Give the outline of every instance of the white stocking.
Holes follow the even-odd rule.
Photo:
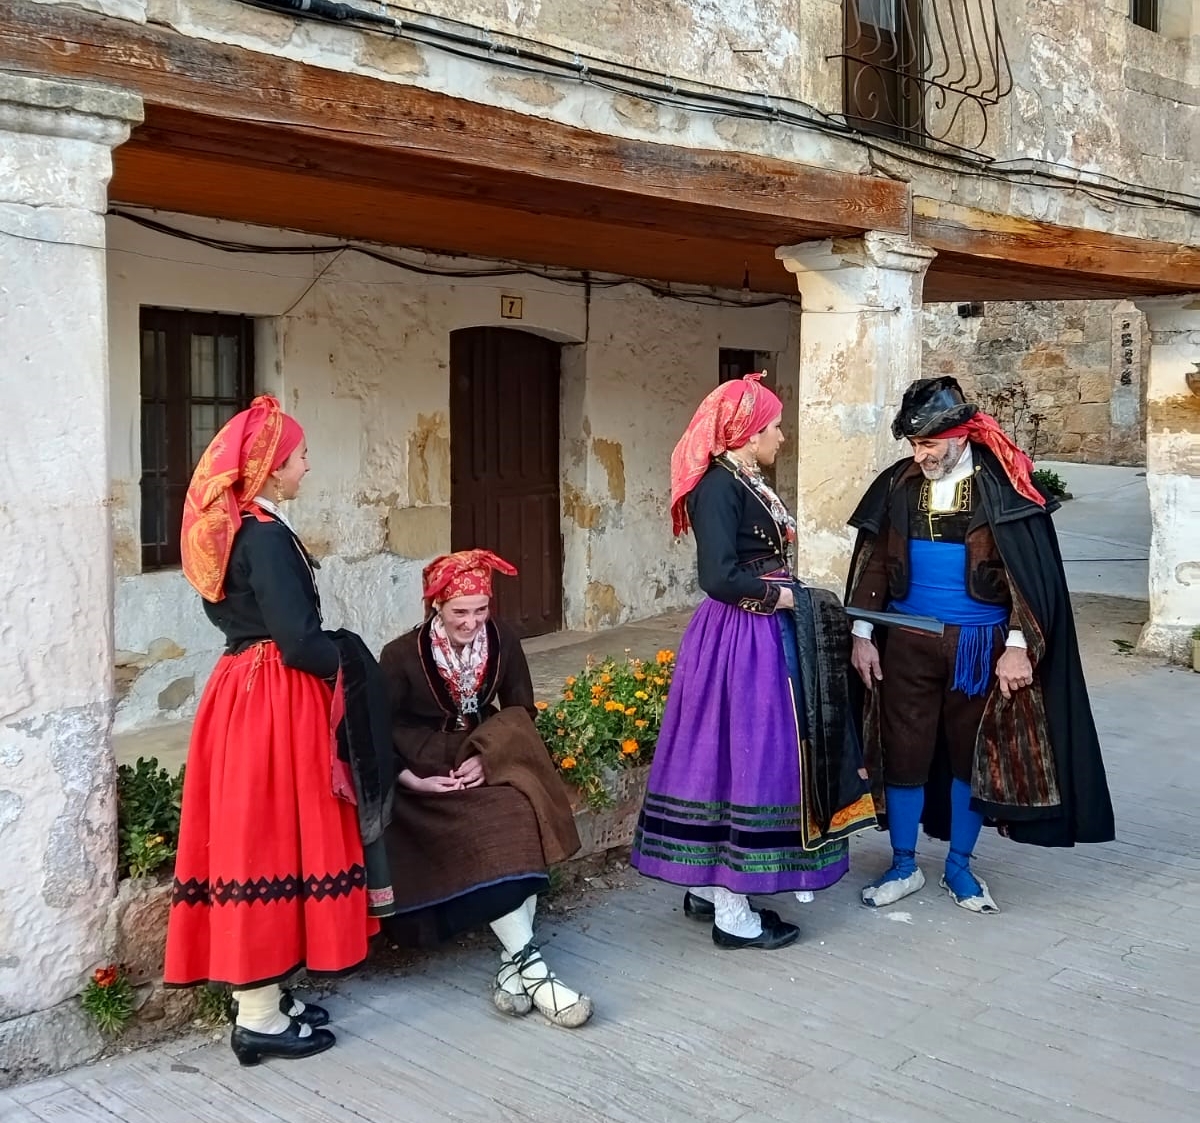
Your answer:
[[[735,894],[721,887],[713,887],[713,901],[715,908],[715,923],[717,928],[729,935],[744,938],[754,938],[762,933],[761,917],[751,910],[748,899],[745,895]]]
[[[715,887],[691,887],[687,890],[692,896],[710,903],[714,903],[714,899]]]
[[[291,1023],[289,1018],[280,1010],[281,988],[276,984],[249,989],[232,991],[232,997],[238,1008],[235,1024],[245,1029],[255,1032],[269,1034],[280,1034],[288,1030]],[[301,1026],[301,1036],[308,1036],[311,1031],[309,1026]]]
[[[490,926],[502,945],[501,968],[496,981],[498,986],[509,994],[523,996],[525,992],[519,972],[510,965],[515,954],[531,942],[533,934],[532,919],[529,908],[529,901],[536,903],[536,898],[532,897],[511,912],[491,922]]]

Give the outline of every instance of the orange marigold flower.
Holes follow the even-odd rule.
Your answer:
[[[535,708],[539,711],[544,711],[549,708],[549,704],[544,701],[536,701],[535,704]]]
[[[647,727],[648,721],[644,719],[637,719],[634,724],[639,729]]]
[[[577,680],[575,676],[569,676],[565,681],[565,685],[568,687],[574,686]]]
[[[622,742],[621,751],[623,755],[633,755],[638,751],[639,747],[637,740],[628,739]]]
[[[645,681],[647,677],[645,673],[639,670],[633,674],[636,681]]]
[[[636,707],[629,707],[624,710],[625,716],[634,716],[637,712]]]
[[[648,700],[648,696],[647,692],[639,690],[635,694],[635,698],[642,700]]]
[[[598,708],[600,705],[600,700],[597,698],[593,698],[591,702],[591,706]]]
[[[600,681],[604,684],[608,684],[612,682],[612,676],[607,673],[603,673],[600,677]]]
[[[566,732],[565,728],[557,728],[557,736],[565,736]]]
[[[577,762],[575,758],[571,756],[566,756],[561,762],[561,768],[565,770],[570,770],[576,768]]]
[[[573,701],[575,696],[574,696],[573,692],[567,691],[569,692],[564,693],[564,700],[569,701]]]
[[[599,695],[603,693],[604,689],[602,685],[598,684],[594,684],[591,688],[591,693],[594,695]]]

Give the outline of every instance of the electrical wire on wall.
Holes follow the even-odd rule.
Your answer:
[[[429,15],[387,4],[392,9],[418,18],[406,19],[327,0],[238,0],[244,4],[303,19],[359,25],[359,30],[403,39],[475,62],[487,63],[532,76],[571,80],[613,93],[631,95],[663,107],[816,130],[854,143],[866,151],[871,167],[885,176],[897,175],[877,161],[882,157],[937,172],[955,171],[968,176],[1076,192],[1103,202],[1115,200],[1142,208],[1168,207],[1200,215],[1200,195],[1157,188],[1055,162],[1027,159],[1004,161],[953,151],[932,153],[864,134],[842,119],[790,98],[707,87],[632,67],[617,69],[603,60],[560,51],[546,44],[510,37],[500,38],[480,27],[441,16],[434,23]]]

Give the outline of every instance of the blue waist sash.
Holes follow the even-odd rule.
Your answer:
[[[966,586],[966,544],[911,540],[909,544],[911,577],[908,596],[890,603],[891,609],[908,614],[929,616],[960,628],[953,687],[970,697],[985,695],[990,684],[991,665],[997,629],[1007,621],[1009,613],[1003,606],[985,604],[971,597]]]

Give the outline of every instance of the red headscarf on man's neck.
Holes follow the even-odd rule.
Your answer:
[[[982,412],[978,412],[965,423],[935,435],[931,439],[965,439],[985,446],[997,457],[1014,488],[1019,494],[1040,506],[1045,506],[1046,500],[1034,484],[1032,478],[1034,467],[1033,461],[1004,431],[994,417]]]
[[[756,434],[764,430],[770,422],[782,414],[782,401],[762,383],[763,371],[723,383],[706,396],[673,452],[671,460],[671,508],[674,535],[684,534],[689,526],[685,500],[707,471],[712,457],[742,447]]]
[[[248,409],[236,414],[215,436],[195,468],[185,499],[181,537],[183,575],[205,600],[215,603],[224,598],[224,582],[234,538],[241,525],[241,514],[261,492],[272,472],[284,464],[305,438],[300,424],[282,412],[279,402],[269,394],[255,398]]]

